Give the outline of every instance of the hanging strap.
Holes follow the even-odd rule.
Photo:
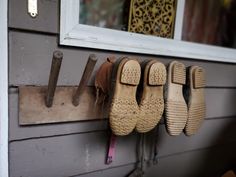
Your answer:
[[[106,162],[107,166],[108,165],[112,163],[114,159],[115,153],[116,138],[116,136],[111,132],[108,151]]]
[[[144,143],[145,138],[145,134],[140,134],[139,139],[137,150],[138,162],[138,163],[134,171],[129,174],[128,177],[143,177],[144,173],[145,169],[144,171],[145,161],[145,152],[144,154],[145,148],[145,141]]]
[[[158,124],[154,131],[154,138],[153,143],[154,141],[153,146],[153,165],[159,164],[158,163],[158,145],[159,131],[159,126],[161,125]]]

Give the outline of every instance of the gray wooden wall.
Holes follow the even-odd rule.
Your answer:
[[[143,55],[63,46],[58,45],[59,35],[59,0],[38,0],[39,4],[39,16],[33,20],[27,13],[27,0],[9,0],[9,60],[10,70],[9,81],[10,87],[9,91],[10,107],[10,131],[9,133],[10,177],[67,177],[71,176],[92,177],[124,177],[134,169],[137,160],[136,153],[136,144],[139,136],[135,133],[125,137],[118,138],[115,161],[110,165],[104,165],[106,153],[108,137],[107,128],[107,121],[102,120],[86,122],[63,123],[33,126],[19,126],[18,121],[18,91],[17,87],[20,85],[46,85],[48,81],[49,70],[51,62],[52,52],[57,49],[61,50],[64,54],[64,58],[59,79],[59,85],[75,85],[79,83],[81,76],[89,54],[94,53],[98,56],[99,60],[96,66],[96,70],[108,55],[123,56],[134,56],[143,59],[152,58],[157,59],[166,64],[174,59],[170,57],[165,58],[158,56]],[[221,63],[192,60],[178,59],[187,65],[199,65],[205,68],[207,72],[207,86],[206,91],[207,113],[203,126],[195,136],[187,137],[183,134],[176,137],[172,137],[167,134],[164,124],[160,124],[159,145],[159,164],[148,169],[147,177],[154,177],[158,176],[165,177],[202,177],[206,176],[211,177],[216,176],[235,164],[236,154],[236,77],[236,65],[228,63]],[[90,85],[94,84],[91,80]]]

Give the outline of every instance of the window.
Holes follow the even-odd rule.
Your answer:
[[[187,7],[190,7],[191,3],[188,2],[193,0],[178,0],[176,6],[176,10],[175,25],[173,25],[173,39],[158,37],[152,34],[146,35],[133,32],[129,32],[127,24],[127,19],[121,17],[125,14],[127,15],[126,4],[127,0],[112,0],[108,1],[102,0],[61,0],[61,17],[60,40],[60,44],[67,45],[91,48],[103,49],[117,51],[133,52],[137,53],[152,54],[167,56],[172,56],[196,59],[226,62],[236,62],[236,50],[230,48],[208,45],[213,43],[201,42],[206,44],[200,44],[195,41],[188,38],[184,32],[186,32],[188,25],[184,24],[186,20],[188,23],[191,16],[186,17],[187,12],[185,12]],[[211,2],[216,0],[207,0]],[[204,0],[200,0],[204,4]]]

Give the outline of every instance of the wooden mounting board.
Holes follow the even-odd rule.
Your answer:
[[[21,86],[19,89],[19,125],[29,125],[51,123],[55,123],[64,122],[92,120],[99,119],[103,119],[108,117],[108,107],[106,103],[104,106],[95,106],[95,87],[87,87],[82,95],[80,100],[80,104],[76,107],[72,104],[72,97],[75,92],[76,87],[57,87],[54,98],[53,106],[50,108],[46,108],[45,103],[46,87],[25,86]]]

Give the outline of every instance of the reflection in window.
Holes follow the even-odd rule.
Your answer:
[[[173,38],[176,7],[176,0],[131,0],[130,16],[129,23],[129,31],[139,33],[145,34],[149,34],[162,37],[171,38]]]
[[[184,23],[183,27],[182,36],[183,40],[207,44],[236,48],[236,0],[186,0],[184,18]]]
[[[127,30],[127,25],[128,15],[127,11],[129,7],[129,4],[127,0],[80,0],[80,17],[79,15],[80,24],[92,25],[93,26],[108,28],[122,30]]]
[[[162,37],[171,38],[173,37],[175,17],[176,13],[176,4],[177,0],[80,0],[80,14],[79,23],[89,25],[120,30],[128,31],[137,33],[153,35]]]

